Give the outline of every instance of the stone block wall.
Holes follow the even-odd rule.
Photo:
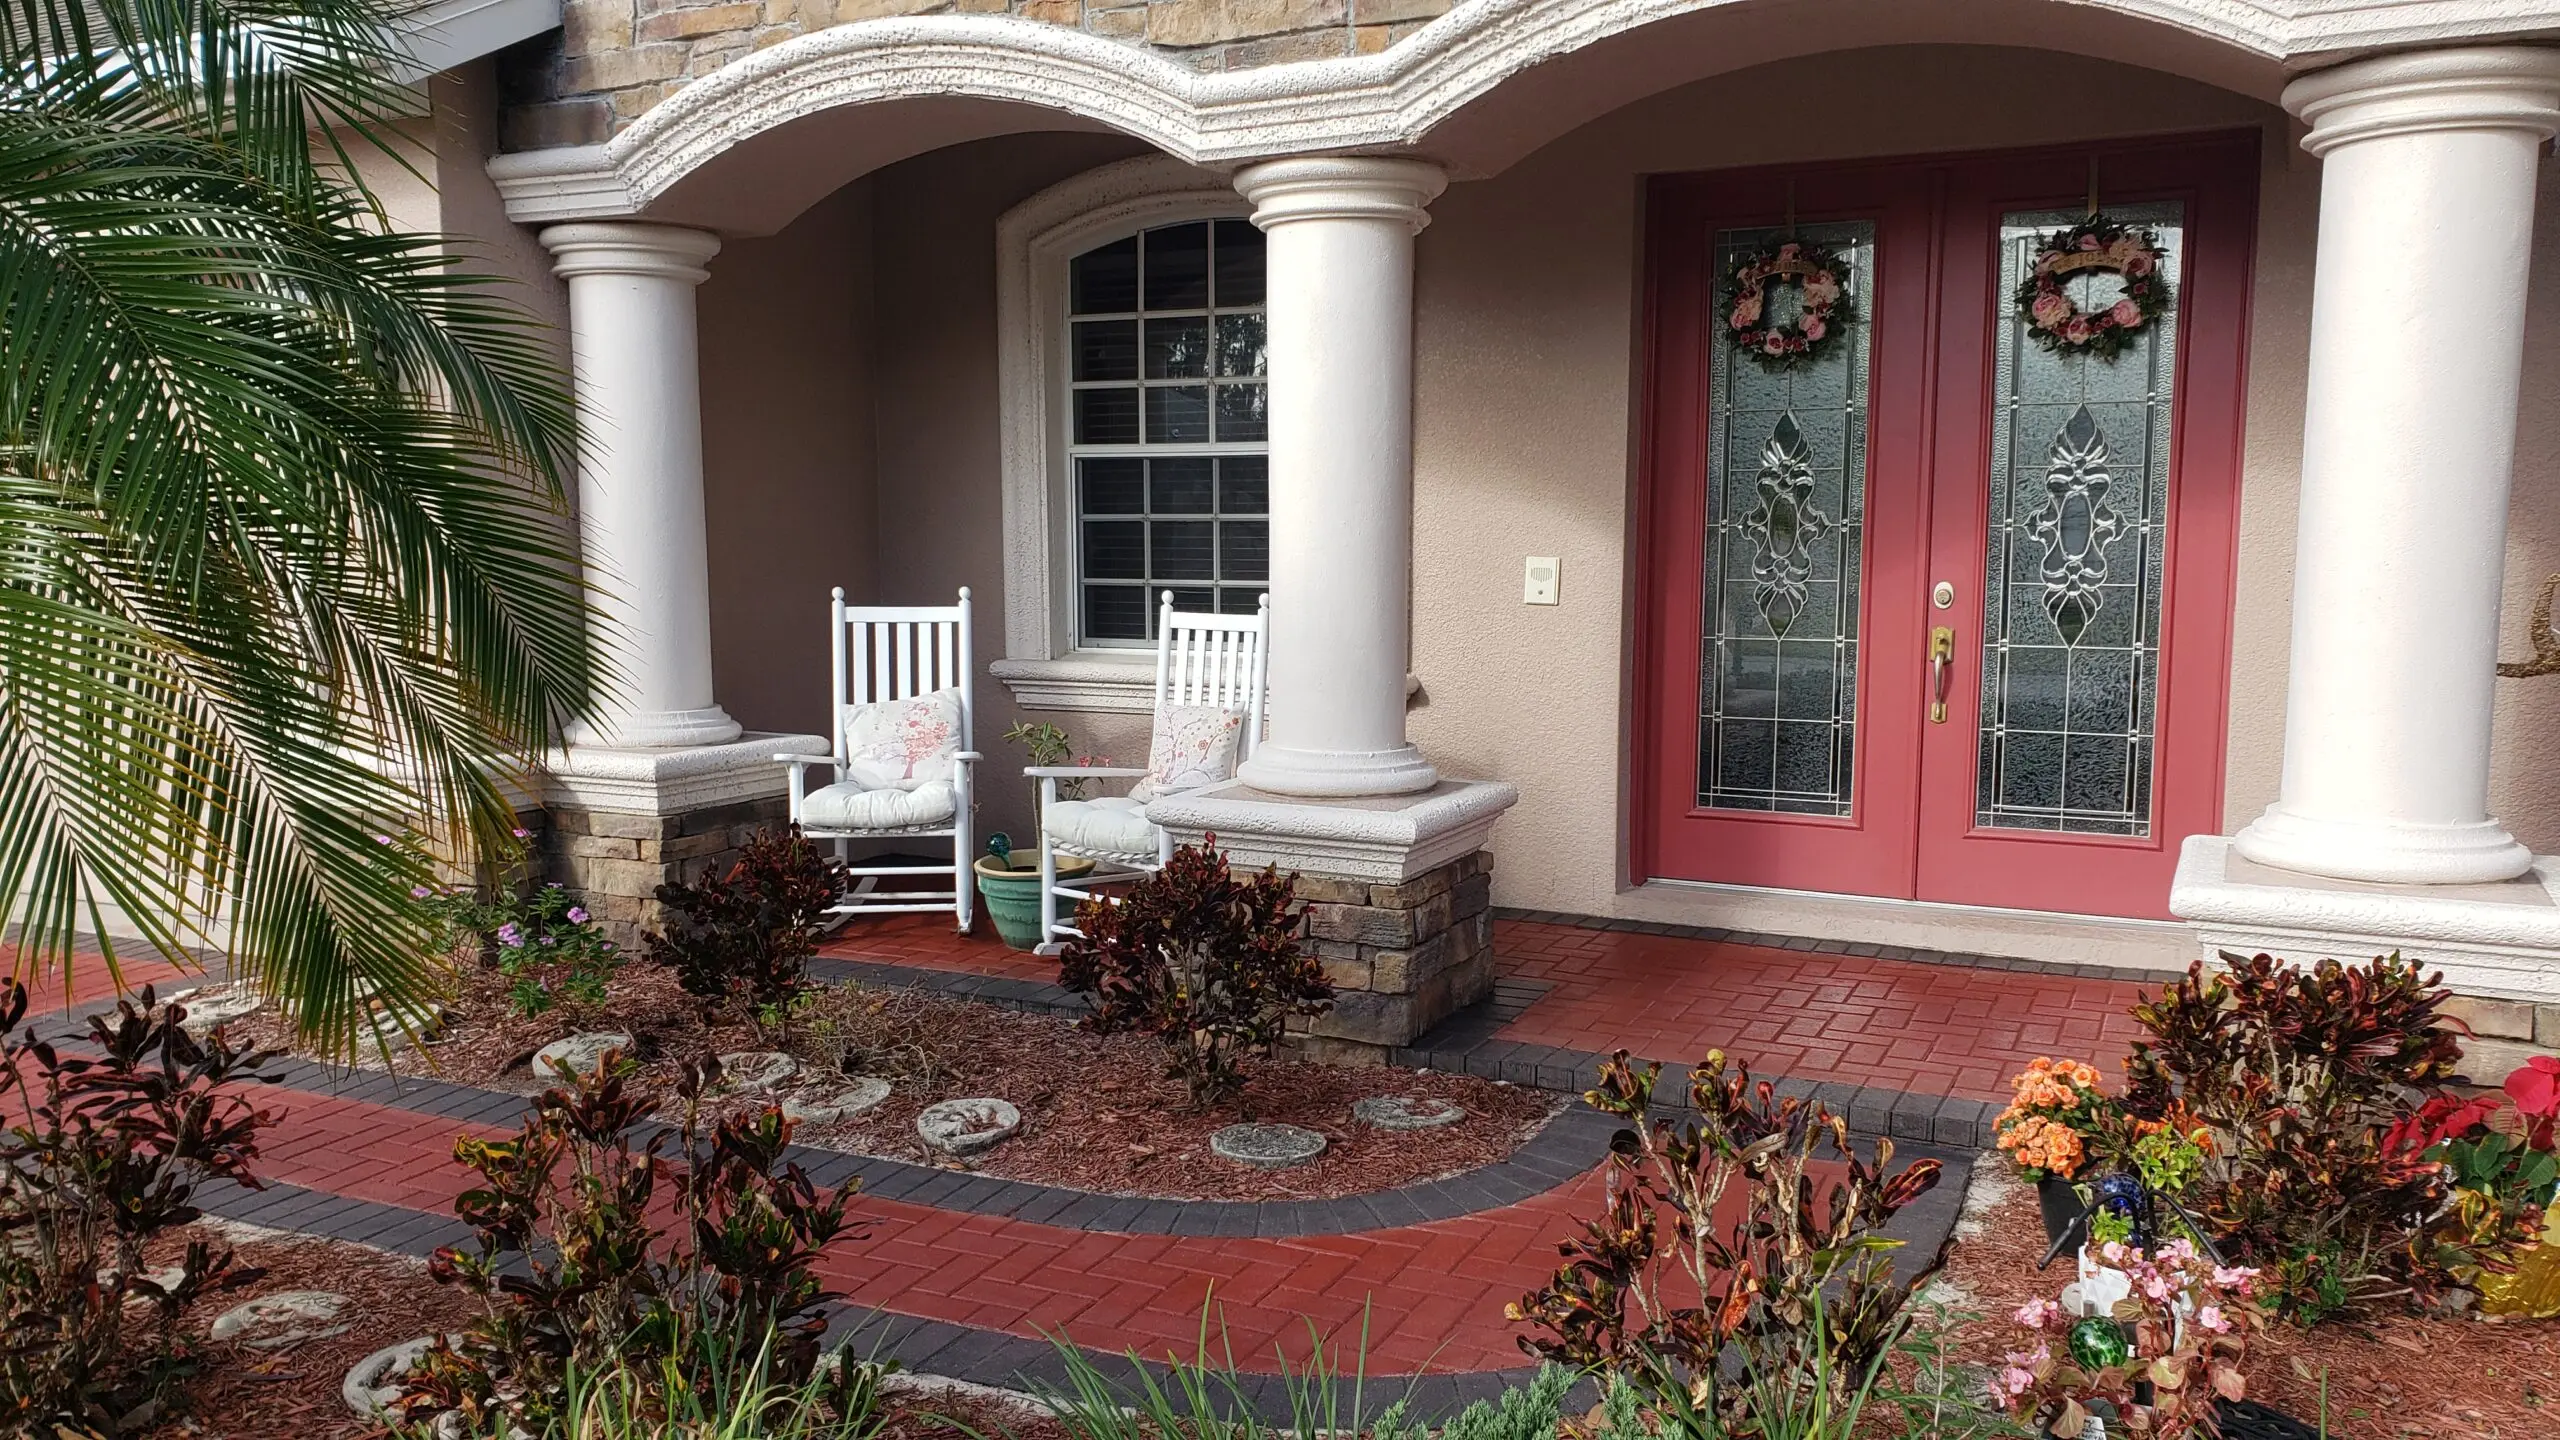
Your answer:
[[[1203,71],[1232,70],[1381,51],[1450,8],[1454,0],[566,0],[563,29],[525,42],[501,55],[502,146],[513,151],[602,142],[676,90],[737,58],[798,35],[863,20],[931,14],[1008,14],[1158,51]]]
[[[1332,1009],[1301,1026],[1300,1044],[1312,1058],[1345,1063],[1383,1063],[1393,1049],[1408,1044],[1455,1011],[1490,995],[1493,983],[1491,853],[1479,851],[1395,885],[1299,874],[1296,884],[1308,946],[1321,961],[1336,994]]]
[[[549,807],[537,840],[543,879],[574,890],[614,944],[636,953],[646,932],[657,926],[663,908],[653,893],[661,883],[693,881],[735,862],[743,845],[760,831],[787,823],[787,801],[776,797],[665,815],[597,810],[557,802]]]
[[[2464,1043],[2464,1075],[2475,1084],[2491,1087],[2499,1085],[2504,1077],[2536,1054],[2560,1054],[2560,1005],[2464,996],[2457,996],[2448,1003],[2444,1012],[2468,1024],[2474,1037]]]

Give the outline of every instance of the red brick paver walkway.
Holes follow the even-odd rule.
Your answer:
[[[2113,1074],[2137,1029],[2128,1010],[2146,992],[2137,982],[1847,955],[1503,919],[1494,927],[1497,974],[1553,987],[1493,1038],[1603,1054],[1622,1047],[1642,1057],[1685,1063],[1717,1047],[1760,1074],[2005,1102],[2011,1077],[2037,1055],[2079,1057]],[[1007,948],[990,933],[958,937],[942,917],[907,916],[856,922],[824,950],[834,957],[1054,983],[1055,963]]]

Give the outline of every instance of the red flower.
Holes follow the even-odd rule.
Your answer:
[[[2560,1059],[2545,1055],[2536,1055],[2506,1078],[2503,1089],[2521,1112],[2529,1116],[2548,1118],[2560,1113]]]

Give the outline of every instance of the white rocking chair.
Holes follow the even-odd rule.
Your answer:
[[[848,856],[850,841],[950,837],[954,856],[949,864],[852,866],[855,885],[828,913],[847,917],[870,913],[951,911],[961,934],[971,930],[974,894],[971,835],[974,741],[973,653],[970,590],[963,586],[953,607],[847,607],[841,588],[833,590],[830,611],[832,644],[831,755],[777,755],[791,767],[788,813],[806,837],[834,840],[839,858]],[[865,708],[929,697],[956,689],[958,750],[927,749],[908,761],[908,770],[938,770],[948,760],[949,778],[883,778],[874,762],[856,753],[850,733],[859,717],[867,723],[882,712]],[[876,889],[883,877],[946,876],[951,888]],[[810,768],[829,767],[833,781],[813,791],[806,786]]]
[[[1061,937],[1083,933],[1061,917],[1062,903],[1097,898],[1094,886],[1137,879],[1160,868],[1172,855],[1170,835],[1146,821],[1143,807],[1154,794],[1062,801],[1057,797],[1060,781],[1145,778],[1149,767],[1034,766],[1024,772],[1040,782],[1041,951],[1051,953]],[[1236,750],[1238,763],[1251,754],[1263,722],[1269,605],[1266,593],[1251,616],[1175,611],[1172,592],[1163,593],[1158,619],[1153,711],[1160,718],[1174,706],[1211,706],[1243,714]],[[1097,868],[1072,888],[1058,883],[1058,859],[1063,856],[1092,860]]]

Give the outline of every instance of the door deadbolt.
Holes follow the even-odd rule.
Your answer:
[[[1955,595],[1954,588],[1950,582],[1940,581],[1933,588],[1931,598],[1934,609],[1945,610],[1951,608],[1954,602]]]

